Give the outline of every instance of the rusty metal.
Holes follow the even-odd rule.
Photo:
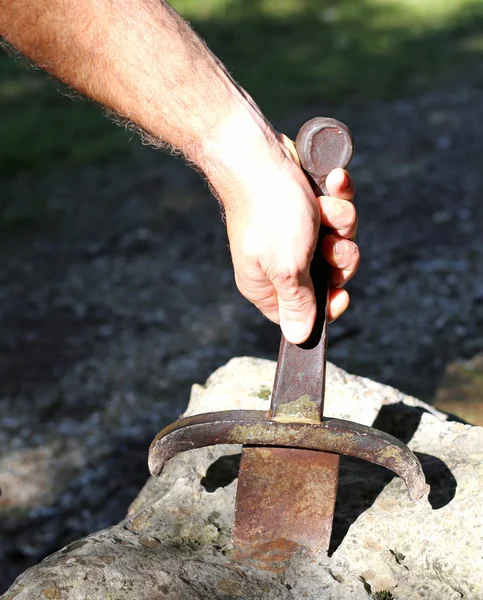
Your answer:
[[[282,336],[271,402],[271,414],[273,418],[288,418],[292,420],[299,418],[308,418],[320,421],[322,417],[325,389],[326,356],[327,343],[328,267],[323,256],[320,243],[318,243],[311,264],[311,273],[317,305],[316,320],[309,338],[305,343],[298,345],[291,344]],[[307,122],[301,129],[296,139],[296,146],[299,157],[309,179],[318,194],[327,194],[325,183],[327,175],[336,167],[345,167],[350,162],[353,152],[353,144],[350,132],[345,125],[334,119],[317,117]],[[322,230],[320,238],[325,234]]]
[[[316,117],[303,125],[298,134],[296,140],[297,151],[304,169],[310,176],[312,180],[324,194],[326,193],[325,184],[326,177],[334,168],[347,166],[352,158],[353,150],[353,143],[350,131],[346,125],[337,120],[329,118]]]
[[[259,567],[277,570],[296,552],[315,552],[328,550],[337,488],[339,456],[344,455],[360,458],[388,468],[403,479],[412,500],[418,500],[428,491],[420,462],[407,446],[395,438],[373,428],[348,421],[323,417],[327,338],[328,268],[323,258],[319,242],[311,267],[317,305],[316,321],[309,339],[303,345],[292,345],[282,337],[271,403],[270,412],[239,410],[202,414],[180,419],[160,432],[151,443],[148,462],[151,474],[159,476],[167,461],[178,453],[210,445],[231,443],[243,445],[239,475],[235,515],[234,541],[238,557]],[[332,168],[346,166],[352,155],[352,141],[349,130],[336,120],[317,118],[306,123],[297,136],[296,145],[303,166],[316,193],[326,193],[325,180]]]
[[[178,453],[219,444],[242,444],[246,446],[272,446],[329,452],[359,458],[390,469],[402,479],[406,486],[411,500],[419,500],[426,491],[425,477],[418,459],[406,445],[394,437],[371,427],[340,419],[326,418],[320,423],[274,421],[264,411],[244,410],[236,410],[200,414],[182,418],[160,431],[152,442],[149,453],[148,466],[152,475],[159,476],[167,462]]]
[[[309,551],[316,552],[325,550],[330,537],[337,489],[340,455],[330,453],[282,447],[243,447],[242,462],[238,480],[235,525],[233,535],[237,558],[259,567],[275,570],[284,566],[283,559],[287,560],[296,552]]]

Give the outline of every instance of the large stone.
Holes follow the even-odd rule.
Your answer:
[[[311,563],[297,556],[283,575],[275,575],[237,564],[230,558],[236,476],[240,447],[220,446],[187,452],[172,459],[159,479],[150,479],[131,506],[125,521],[69,545],[18,577],[2,600],[159,600],[240,599],[287,600],[360,600],[370,598],[379,591],[391,592],[395,600],[449,600],[460,598],[479,600],[483,597],[483,513],[481,509],[483,429],[450,420],[445,414],[390,387],[353,376],[329,364],[326,414],[379,427],[407,442],[419,456],[432,490],[420,503],[411,503],[400,480],[384,469],[351,458],[342,460],[331,553]],[[211,376],[205,386],[194,386],[187,414],[239,407],[260,409],[267,407],[275,363],[256,358],[234,359]]]

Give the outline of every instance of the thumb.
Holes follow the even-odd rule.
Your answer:
[[[283,333],[286,339],[293,344],[299,344],[305,341],[309,336],[312,330],[314,324],[316,313],[316,308],[314,292],[312,282],[308,268],[299,275],[291,276],[276,277],[273,282],[278,298],[280,325]]]

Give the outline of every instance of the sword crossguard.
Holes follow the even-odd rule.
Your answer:
[[[377,429],[349,421],[332,418],[324,418],[321,423],[298,422],[285,422],[270,419],[264,411],[248,410],[236,410],[208,413],[182,418],[160,431],[150,446],[148,462],[150,473],[155,476],[159,476],[168,460],[180,452],[220,444],[241,444],[245,446],[260,446],[293,448],[325,452],[354,457],[388,468],[401,478],[405,484],[411,500],[416,501],[424,496],[428,488],[419,460],[407,446],[396,438]]]

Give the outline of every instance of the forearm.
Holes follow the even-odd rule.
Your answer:
[[[34,62],[61,80],[137,125],[153,137],[179,149],[214,181],[215,187],[224,187],[217,173],[230,170],[231,164],[251,160],[243,146],[253,144],[257,137],[272,137],[273,133],[257,110],[233,82],[224,68],[184,20],[163,0],[0,0],[0,35]],[[241,156],[236,156],[236,148],[240,148]]]

